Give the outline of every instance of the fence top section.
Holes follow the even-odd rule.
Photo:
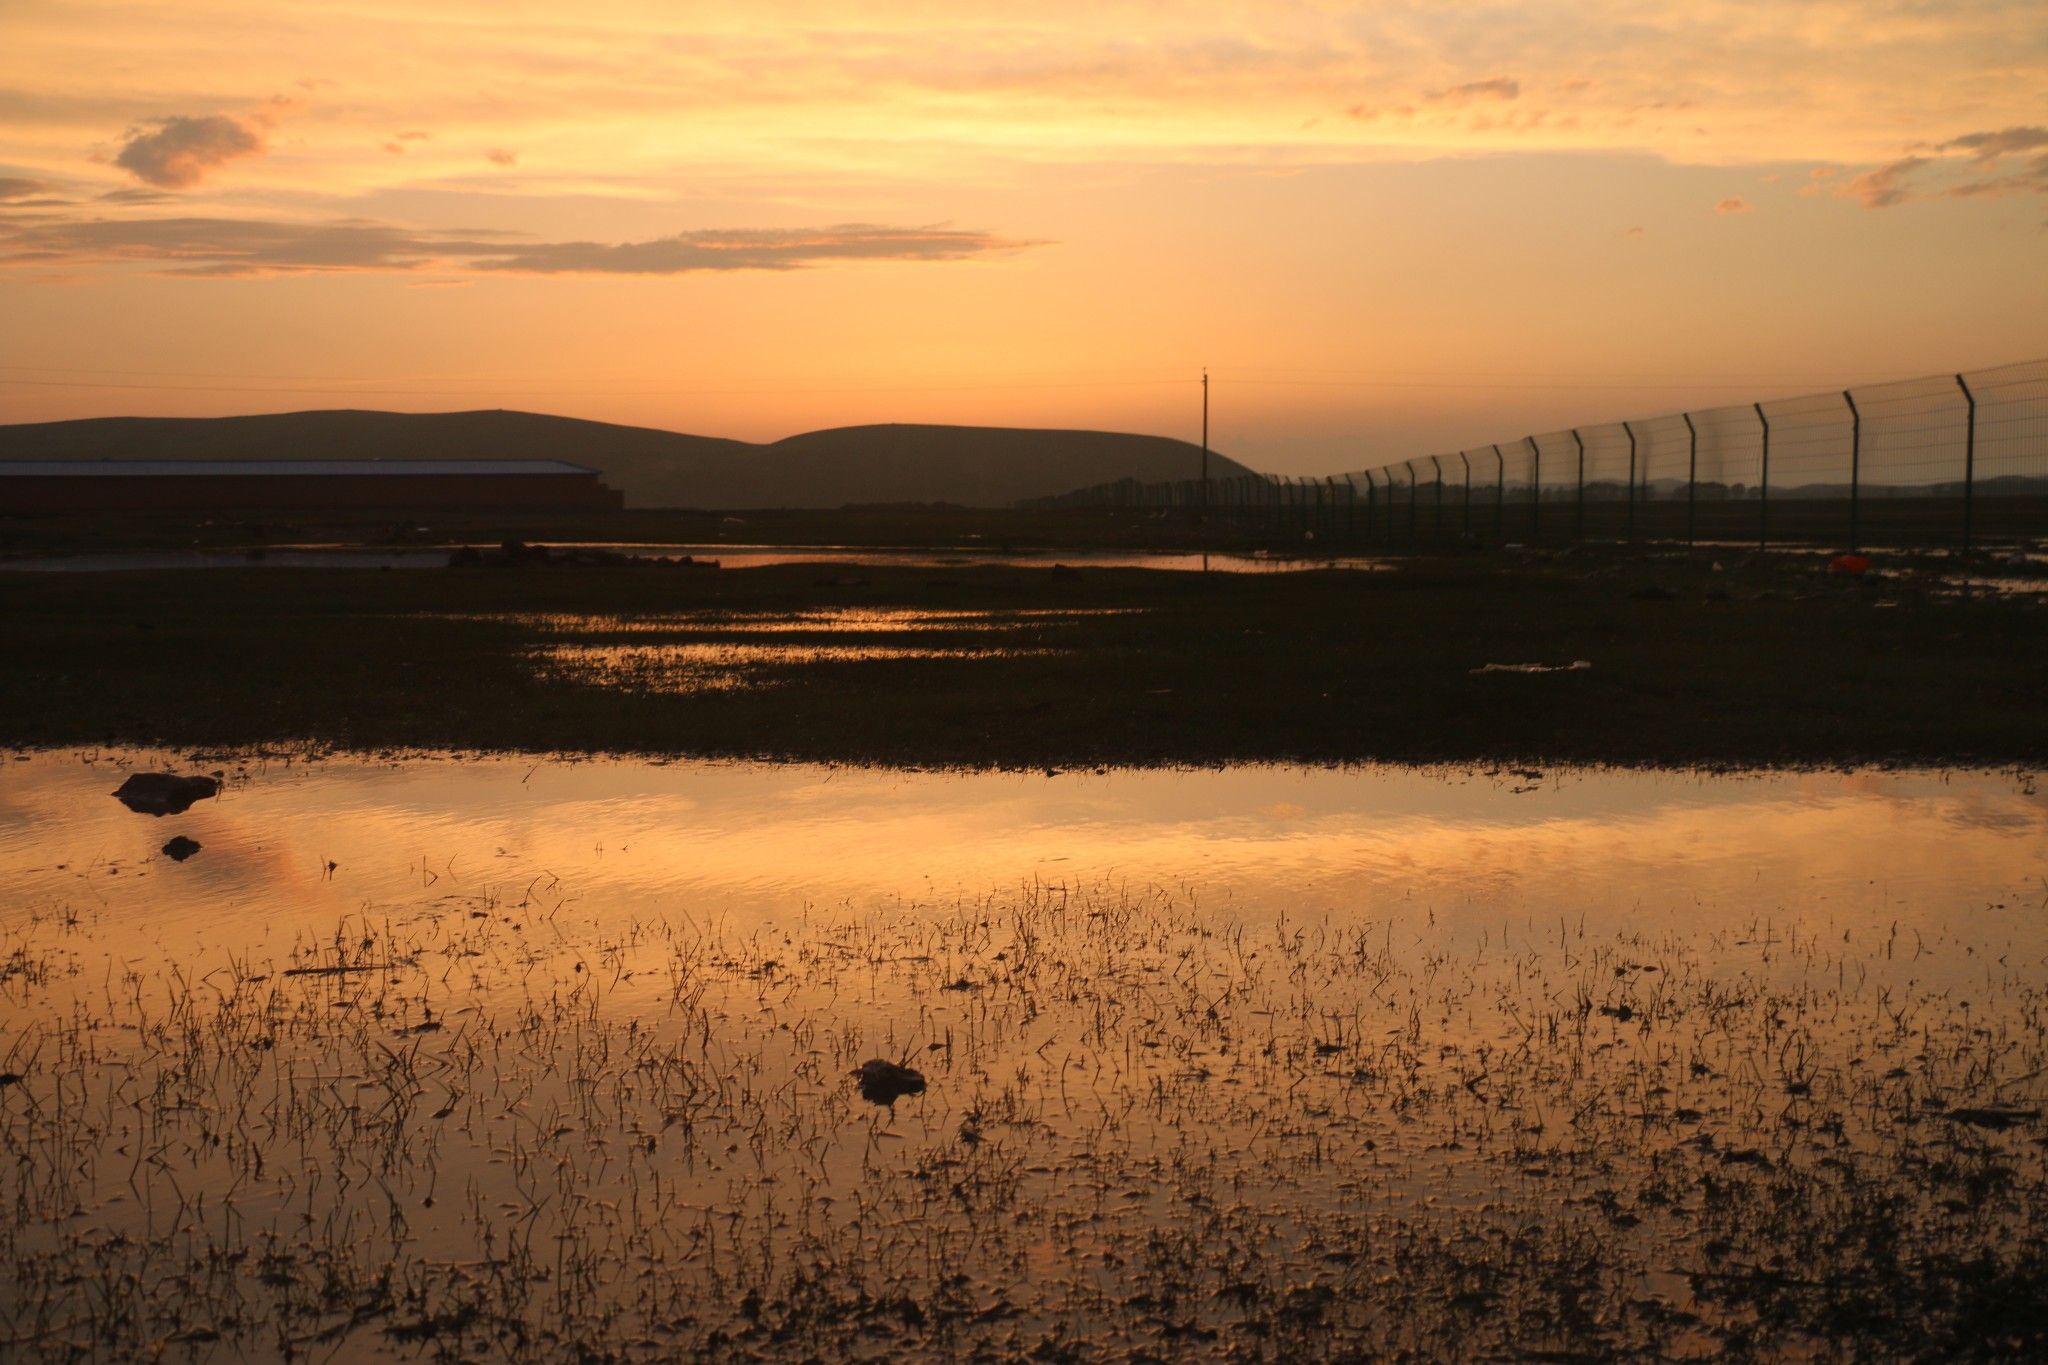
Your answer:
[[[1814,491],[1851,480],[1885,493],[1944,493],[1965,476],[1960,461],[1973,456],[1978,476],[2026,483],[2032,493],[2048,494],[2048,357],[1985,369],[1585,425],[1468,446],[1455,454],[1478,477],[1537,478],[1547,491],[1574,487],[1582,466],[1587,479],[1624,480],[1633,452],[1636,478],[1699,480],[1762,482],[1796,497],[1808,483]],[[1405,482],[1411,460],[1402,459],[1369,470],[1375,481]]]
[[[1968,479],[1981,495],[2048,496],[2048,357],[1977,370],[1584,425],[1404,457],[1371,467],[1326,475],[1251,474],[1213,482],[1253,501],[1270,501],[1316,490],[1409,488],[1434,483],[1477,487],[1491,482],[1560,497],[1582,487],[1649,488],[1701,487],[1718,496],[1823,497],[1858,487],[1875,496],[1954,496]],[[1147,485],[1128,479],[1035,501],[1036,505],[1181,501],[1203,486],[1200,480]]]

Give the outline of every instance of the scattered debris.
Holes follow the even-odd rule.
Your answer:
[[[2026,1123],[2040,1121],[2043,1112],[2037,1109],[2021,1109],[1998,1106],[2000,1107],[1959,1107],[1948,1110],[1944,1116],[1954,1122],[2001,1131]]]
[[[395,970],[404,964],[393,962],[350,964],[290,968],[282,972],[283,977],[336,976],[358,973]]]
[[[685,554],[677,556],[632,555],[595,547],[551,548],[544,544],[532,544],[516,539],[508,539],[493,550],[480,550],[472,546],[461,546],[450,554],[447,565],[452,568],[503,567],[521,568],[530,566],[563,567],[695,568],[716,569],[720,567],[719,561]]]
[[[168,773],[136,773],[129,776],[112,794],[131,810],[158,817],[182,813],[198,801],[215,797],[223,785],[218,776],[196,775],[184,776]]]
[[[1586,671],[1592,668],[1590,661],[1577,660],[1565,665],[1550,665],[1538,663],[1507,664],[1491,663],[1468,671],[1472,676],[1497,673],[1532,674],[1542,674]]]

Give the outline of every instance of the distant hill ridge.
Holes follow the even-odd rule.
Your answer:
[[[1200,477],[1200,447],[1165,437],[1097,431],[894,424],[820,430],[763,444],[510,410],[417,414],[359,410],[328,410],[213,418],[117,417],[0,426],[0,460],[75,460],[558,459],[593,467],[635,507],[836,507],[852,503],[946,502],[968,506],[1001,506],[1124,478],[1148,482]],[[1229,478],[1252,471],[1212,451],[1211,477]]]

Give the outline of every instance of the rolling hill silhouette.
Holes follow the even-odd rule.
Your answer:
[[[560,459],[595,468],[636,507],[836,507],[848,504],[932,502],[995,507],[1125,478],[1146,482],[1199,477],[1200,448],[1171,438],[1113,432],[889,424],[815,431],[764,444],[508,410],[429,414],[334,410],[215,418],[104,418],[0,426],[0,460],[143,459],[169,460],[460,459]],[[1211,452],[1210,475],[1219,479],[1250,473],[1246,466]]]

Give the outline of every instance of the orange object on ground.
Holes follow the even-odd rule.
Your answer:
[[[1868,572],[1872,566],[1871,560],[1865,556],[1857,554],[1843,554],[1835,557],[1829,563],[1829,573],[1834,574],[1860,576]]]

